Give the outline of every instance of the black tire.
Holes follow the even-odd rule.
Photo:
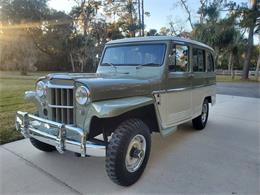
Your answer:
[[[207,123],[209,111],[209,106],[208,101],[209,100],[205,99],[202,105],[202,111],[201,115],[200,115],[192,120],[193,126],[194,129],[199,130],[203,130],[205,127]],[[205,109],[204,107],[205,105]],[[206,114],[205,112],[206,110]]]
[[[129,186],[135,183],[141,176],[145,168],[150,155],[151,141],[150,131],[148,127],[142,120],[138,119],[128,119],[124,121],[116,128],[108,145],[106,159],[106,170],[108,175],[112,181],[119,185],[124,186]],[[135,146],[128,148],[129,144],[133,143],[133,139],[138,138],[142,138],[140,143],[146,143],[146,149],[142,150],[142,152],[137,153],[142,155],[134,157],[130,157],[128,154],[132,152],[132,150],[136,150]],[[142,158],[137,169],[131,173],[127,167],[127,161],[126,159],[128,155],[131,159],[133,158],[138,159]],[[140,152],[141,150],[136,149]],[[131,150],[128,149],[131,148]]]
[[[47,152],[51,152],[56,150],[56,149],[55,147],[39,141],[33,138],[30,138],[30,141],[34,147],[42,151]]]

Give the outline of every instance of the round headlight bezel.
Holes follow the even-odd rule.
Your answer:
[[[87,104],[90,100],[90,92],[88,88],[84,86],[81,86],[77,87],[77,88],[75,92],[75,97],[76,101],[79,105],[83,105]]]
[[[38,83],[37,81],[36,88],[36,94],[40,97],[44,97],[46,94],[46,85],[43,81],[39,81]]]

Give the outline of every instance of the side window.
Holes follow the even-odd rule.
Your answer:
[[[192,53],[193,69],[194,72],[205,72],[205,51],[201,49],[193,48]]]
[[[207,71],[209,72],[213,72],[214,70],[214,61],[213,57],[211,53],[207,53]]]
[[[187,72],[189,71],[188,60],[188,55],[189,53],[188,46],[182,45],[175,45],[173,48],[172,54],[170,54],[170,58],[169,71],[174,72]]]

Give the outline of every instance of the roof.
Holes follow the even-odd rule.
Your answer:
[[[213,51],[213,49],[207,45],[205,44],[194,40],[188,39],[172,36],[148,36],[144,37],[139,37],[127,38],[114,40],[110,41],[107,43],[108,45],[113,44],[127,43],[134,42],[159,41],[170,41],[183,42],[198,45],[202,47],[208,48],[209,49]]]

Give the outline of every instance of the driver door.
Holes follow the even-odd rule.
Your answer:
[[[192,74],[190,71],[189,54],[190,50],[188,46],[184,44],[174,43],[171,48],[172,48],[169,56],[168,57],[168,78],[166,86],[167,88],[167,126],[173,126],[177,125],[183,121],[190,119],[192,112],[192,96],[191,92],[192,84]]]

